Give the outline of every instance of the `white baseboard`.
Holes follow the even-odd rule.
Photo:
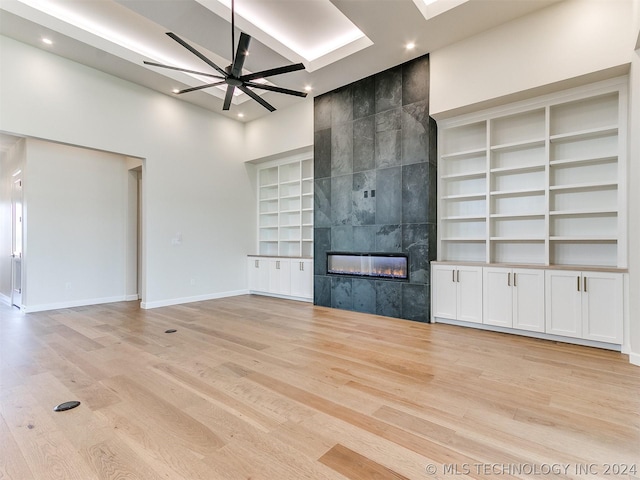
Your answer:
[[[217,299],[248,294],[249,290],[235,290],[237,291],[232,291],[188,297],[184,297],[150,302],[141,302],[141,308],[146,309],[150,309],[162,307],[196,302]]]
[[[139,300],[139,295],[137,294],[134,294],[130,295],[126,295],[125,297],[125,301],[132,301]]]
[[[629,353],[629,360],[631,364],[638,366],[640,366],[640,354],[636,353]]]
[[[126,296],[105,297],[101,298],[85,299],[65,302],[27,306],[23,306],[21,310],[26,313],[31,313],[52,310],[94,305],[109,303],[120,302],[126,300]]]
[[[466,322],[457,320],[445,319],[438,317],[434,317],[431,323],[440,323],[491,331],[502,333],[506,333],[535,338],[565,343],[568,343],[592,347],[616,351],[621,351],[621,345],[602,342],[555,335],[539,332],[534,332],[483,324]]]
[[[9,306],[11,306],[11,297],[5,295],[1,293],[0,294],[0,303],[3,303]]]

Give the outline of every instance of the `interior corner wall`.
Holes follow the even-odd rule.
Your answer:
[[[282,155],[298,152],[302,149],[311,149],[313,144],[313,98],[308,98],[307,100],[246,123],[244,143],[247,161],[262,159],[268,160],[277,158]]]
[[[630,347],[630,361],[636,365],[640,366],[640,296],[636,293],[640,292],[640,235],[640,189],[636,187],[640,184],[640,135],[632,133],[629,136],[629,169],[628,188],[629,196],[628,201],[629,209],[628,214],[629,244],[629,300],[628,304]],[[630,87],[629,132],[635,132],[640,132],[640,49],[636,49],[633,54],[630,75]]]
[[[2,107],[0,131],[145,159],[143,173],[143,276],[145,280],[143,306],[148,308],[237,294],[247,292],[246,255],[255,248],[255,200],[250,179],[244,164],[244,125],[170,96],[159,93],[0,35],[0,103]],[[78,286],[81,278],[71,281]],[[29,186],[25,177],[25,190]]]
[[[25,140],[21,139],[9,150],[0,156],[0,250],[0,292],[0,299],[6,302],[10,302],[12,282],[12,263],[10,253],[12,253],[12,200],[13,174],[20,170],[24,169],[26,155]]]
[[[431,53],[431,91],[430,114],[437,119],[491,106],[493,100],[513,96],[509,102],[549,92],[541,88],[571,80],[589,82],[602,79],[600,75],[618,76],[626,73],[635,40],[632,35],[634,18],[633,1],[565,0]],[[568,83],[559,88],[568,88],[579,84]]]

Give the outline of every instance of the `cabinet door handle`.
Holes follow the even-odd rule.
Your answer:
[[[276,261],[276,269],[280,269],[280,261]]]
[[[511,274],[509,271],[508,276],[508,286],[511,286]]]
[[[455,271],[456,273],[455,269],[453,270],[452,271],[452,282],[453,282],[457,281],[455,279]]]
[[[255,268],[259,268],[259,261],[257,260],[255,260],[255,265],[254,263]]]
[[[303,262],[299,262],[300,266],[300,271],[304,271],[304,264]]]
[[[580,276],[578,276],[577,279],[577,290],[579,293],[580,289]]]
[[[460,272],[461,271],[457,270],[457,281],[459,284],[460,280]]]
[[[513,276],[513,286],[516,287],[517,287],[516,278],[516,274],[514,271]]]
[[[587,277],[584,277],[583,280],[583,290],[586,294],[587,290]]]

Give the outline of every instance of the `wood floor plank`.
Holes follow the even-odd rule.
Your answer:
[[[142,311],[134,301],[27,314],[0,305],[0,480],[82,479],[269,480],[421,479],[425,478],[496,479],[495,471],[480,469],[484,465],[521,465],[566,464],[567,471],[553,478],[618,478],[603,475],[604,463],[622,463],[640,468],[640,377],[638,367],[629,364],[628,357],[617,352],[439,324],[425,324],[255,295],[246,295]],[[55,414],[53,404],[72,399],[81,400],[80,408]],[[528,478],[532,475],[503,472],[499,479]],[[597,469],[586,474],[576,467],[591,464]]]
[[[341,473],[350,479],[355,480],[410,480],[406,477],[401,475],[342,445],[338,444],[321,457],[319,461],[324,464]]]

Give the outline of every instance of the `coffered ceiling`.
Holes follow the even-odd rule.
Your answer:
[[[295,90],[308,90],[310,96],[315,96],[383,70],[559,1],[552,0],[235,0],[236,42],[242,30],[253,37],[244,67],[246,72],[254,72],[292,63],[303,63],[306,70],[268,78],[273,85]],[[170,95],[174,89],[182,89],[212,82],[202,77],[144,65],[144,60],[215,74],[209,66],[167,36],[165,32],[174,32],[223,68],[231,63],[231,0],[0,0],[0,34],[10,37],[124,79]],[[235,96],[230,111],[222,112],[224,89],[214,87],[180,95],[180,99],[241,121],[249,121],[270,113],[244,94]],[[303,99],[271,92],[258,92],[277,109],[283,109]],[[415,45],[413,49],[405,48],[410,42]]]

